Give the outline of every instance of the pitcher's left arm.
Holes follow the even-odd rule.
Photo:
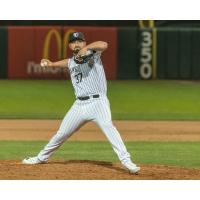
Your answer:
[[[77,55],[79,57],[87,55],[88,50],[97,51],[101,51],[101,52],[105,51],[108,47],[108,43],[103,41],[97,41],[92,43],[91,43],[86,46],[79,51]]]

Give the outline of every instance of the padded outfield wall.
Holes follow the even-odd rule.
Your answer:
[[[7,27],[0,27],[0,78],[19,79],[68,79],[70,75],[63,69],[50,69],[44,72],[39,65],[41,58],[48,58],[54,61],[72,56],[70,50],[66,48],[68,36],[71,31],[80,31],[84,32],[88,43],[97,40],[107,41],[110,44],[108,50],[103,53],[102,57],[107,77],[109,80],[122,79],[200,79],[200,28],[168,28],[162,27],[156,28],[152,26],[146,28],[142,26],[138,27],[110,27],[58,26],[11,26]]]

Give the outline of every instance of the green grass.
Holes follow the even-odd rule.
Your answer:
[[[108,94],[111,104],[113,119],[144,120],[200,120],[200,82],[184,81],[108,81]],[[30,118],[51,119],[62,118],[71,106],[75,99],[72,86],[70,81],[60,80],[0,80],[0,118],[6,118],[10,119],[15,118],[24,118],[26,119]]]
[[[28,81],[22,80],[0,80],[0,118],[42,118],[40,119],[47,118],[51,119],[54,118],[59,118],[63,116],[65,112],[69,109],[74,100],[73,92],[71,86],[70,82],[60,81],[45,81],[39,80],[35,81],[27,80]]]
[[[133,159],[136,163],[143,164],[158,164],[174,166],[178,166],[198,168],[200,167],[200,161],[197,156],[200,155],[200,142],[127,142],[126,145],[128,150],[131,154]],[[63,144],[59,150],[52,156],[52,160],[56,159],[69,160],[98,160],[115,162],[119,160],[108,142],[71,142],[71,141]],[[44,146],[47,143],[43,141],[34,142],[10,141],[0,141],[0,159],[2,160],[17,159],[21,160],[25,157],[30,156],[35,156]]]

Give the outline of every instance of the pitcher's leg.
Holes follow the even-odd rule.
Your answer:
[[[113,124],[112,125],[111,115],[109,102],[107,98],[102,98],[97,104],[95,107],[95,112],[97,117],[93,120],[93,121],[97,123],[104,133],[108,139],[122,164],[124,168],[130,172],[131,173],[137,173],[140,171],[140,167],[139,167],[131,161],[130,154],[128,153],[126,148],[123,142],[119,133]]]
[[[101,128],[105,134],[112,145],[112,146],[114,150],[118,156],[124,168],[130,172],[131,173],[137,173],[140,171],[140,167],[139,167],[131,161],[130,154],[128,153],[126,148],[123,142],[119,133],[110,120],[110,122],[109,123],[109,121],[105,123],[98,123]]]
[[[41,150],[37,157],[41,161],[47,161],[50,156],[55,152],[55,150],[59,148],[63,142],[67,140],[71,135],[83,125],[84,121],[84,119],[80,116],[82,116],[79,109],[78,110],[77,106],[72,106],[72,107],[63,120],[58,131],[57,131],[56,135],[53,136],[49,142],[44,148],[45,149]]]
[[[111,114],[109,102],[107,98],[103,98],[98,102],[98,106],[95,107],[96,119],[93,121],[99,126],[106,136],[111,144],[114,150],[119,158],[120,161],[130,160],[130,154],[128,153],[123,141],[119,133],[116,128],[113,124],[111,118]]]
[[[103,122],[99,120],[95,121],[104,133],[111,144],[113,149],[117,155],[120,161],[122,162],[126,160],[130,160],[130,155],[127,150],[121,137],[115,126],[113,125],[111,121]]]

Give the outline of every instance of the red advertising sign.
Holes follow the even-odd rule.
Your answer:
[[[47,58],[53,61],[55,61],[66,58],[71,56],[71,53],[68,48],[68,39],[70,32],[75,31],[81,31],[85,34],[87,42],[88,43],[99,40],[105,41],[109,43],[109,47],[107,51],[103,54],[102,59],[105,67],[106,75],[108,79],[116,79],[117,63],[116,57],[117,51],[117,32],[115,28],[93,28],[89,27],[85,28],[79,27],[55,27],[57,26],[49,27],[43,27],[39,26],[37,27],[9,27],[8,36],[8,78],[21,78],[25,79],[30,78],[42,78],[53,79],[68,78],[69,76],[66,71],[66,69],[60,68],[50,68],[47,70],[42,69],[39,63],[42,58]]]

